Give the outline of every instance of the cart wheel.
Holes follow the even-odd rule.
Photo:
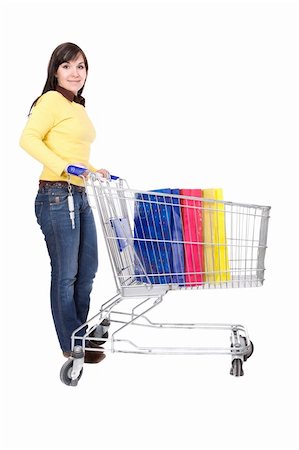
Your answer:
[[[232,367],[230,371],[230,374],[237,377],[245,375],[244,374],[242,364],[242,360],[238,358],[237,358],[232,361]]]
[[[71,377],[71,373],[73,366],[73,358],[69,358],[63,365],[60,371],[60,379],[65,385],[70,386],[77,386],[78,382],[80,379],[82,375],[83,371],[83,366],[77,378],[74,381]]]
[[[110,326],[110,322],[108,319],[104,319],[90,335],[91,337],[108,339],[109,335],[108,331],[105,331],[103,334],[104,329],[106,329]],[[96,341],[90,340],[92,341],[89,341],[91,347],[98,347],[106,343],[106,341],[102,341],[98,340]]]
[[[250,344],[248,353],[245,355],[244,356],[244,361],[246,361],[253,353],[254,350],[254,346],[251,340],[250,343]]]
[[[244,361],[248,361],[246,360],[253,354],[254,348],[252,341],[248,341],[250,342],[249,347],[249,349],[245,355],[244,353]],[[246,345],[246,341],[244,336],[241,336],[242,342],[243,340],[243,344],[244,346]]]
[[[104,333],[102,337],[105,339],[108,339],[109,335],[108,331]],[[107,341],[100,341],[99,344],[101,345],[105,343]]]

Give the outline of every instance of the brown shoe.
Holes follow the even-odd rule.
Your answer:
[[[107,356],[101,351],[87,351],[89,350],[85,351],[84,362],[86,363],[90,363],[92,364],[101,362]]]
[[[72,352],[63,352],[63,356],[67,358],[70,358],[68,357],[72,356]]]

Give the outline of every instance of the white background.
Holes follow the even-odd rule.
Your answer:
[[[1,333],[5,354],[1,363],[3,420],[2,449],[133,449],[298,449],[298,158],[298,2],[261,0],[186,1],[36,1],[2,2],[1,68],[2,109],[4,126],[1,159],[4,164],[1,196],[2,202],[3,274]],[[225,291],[183,292],[166,295],[164,309],[169,317],[178,316],[183,320],[238,322],[246,324],[255,345],[254,355],[244,366],[245,376],[237,379],[229,375],[230,360],[225,357],[155,357],[109,354],[101,365],[86,366],[78,388],[67,388],[59,381],[59,371],[63,361],[50,315],[49,296],[50,267],[45,245],[33,213],[33,203],[41,167],[20,148],[18,142],[31,103],[40,94],[46,79],[46,69],[51,52],[59,43],[73,41],[83,48],[89,60],[90,70],[85,91],[88,112],[97,129],[97,139],[92,148],[92,163],[128,179],[131,187],[143,189],[170,187],[222,187],[226,200],[272,205],[266,260],[266,281],[263,288]],[[101,262],[93,293],[91,312],[96,312],[101,303],[116,293],[100,233]]]

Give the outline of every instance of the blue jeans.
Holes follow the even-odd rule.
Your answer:
[[[67,200],[68,194],[67,186],[57,187],[47,186],[39,189],[35,202],[35,211],[38,223],[44,235],[51,263],[51,310],[59,342],[62,350],[71,351],[71,335],[74,330],[86,322],[89,310],[90,298],[93,282],[98,266],[97,241],[96,228],[92,211],[88,203],[86,193],[81,189],[73,186],[72,190],[75,209],[75,229],[72,229]],[[86,326],[78,334],[82,336],[86,331]]]

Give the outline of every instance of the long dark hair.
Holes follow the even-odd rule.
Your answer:
[[[73,43],[68,42],[59,45],[53,52],[49,61],[48,66],[47,79],[45,84],[41,95],[35,99],[30,108],[29,115],[32,108],[36,103],[40,96],[47,92],[52,90],[56,90],[57,83],[57,79],[55,75],[60,65],[65,62],[73,60],[80,54],[82,55],[86,69],[86,73],[88,73],[88,62],[85,54],[80,47]],[[85,83],[82,88],[79,90],[77,95],[81,95],[84,88]]]

